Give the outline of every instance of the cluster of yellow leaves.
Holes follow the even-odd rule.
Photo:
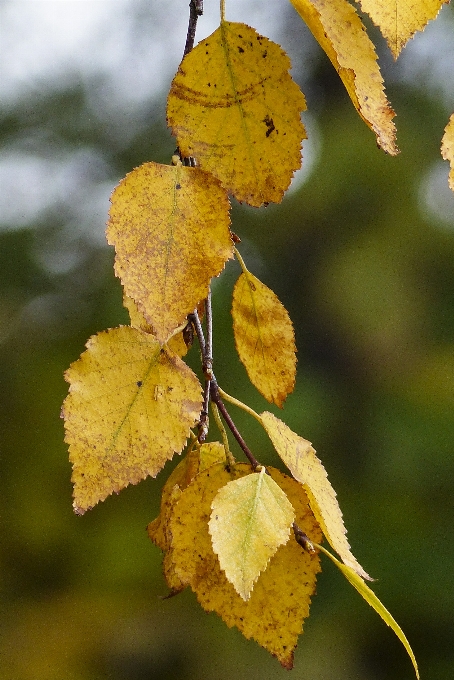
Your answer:
[[[164,573],[172,593],[191,586],[205,610],[217,612],[229,626],[237,626],[247,638],[252,638],[276,656],[284,667],[292,668],[293,655],[320,568],[318,550],[325,552],[404,643],[419,676],[414,656],[399,626],[363,581],[370,578],[352,554],[336,495],[312,446],[268,411],[257,416],[293,479],[276,470],[235,463],[221,443],[199,444],[191,429],[198,425],[202,408],[202,388],[198,378],[182,359],[187,351],[185,331],[188,315],[204,303],[212,280],[235,254],[243,270],[233,290],[232,313],[236,349],[252,383],[269,402],[281,407],[295,385],[296,359],[293,325],[279,298],[249,271],[234,246],[230,229],[229,194],[255,207],[280,201],[301,161],[301,144],[306,135],[299,115],[307,108],[304,96],[289,74],[290,61],[281,48],[246,25],[222,20],[219,28],[185,57],[173,81],[166,113],[182,158],[196,158],[197,168],[177,160],[171,166],[148,162],[128,174],[114,191],[107,230],[107,241],[115,247],[115,271],[122,282],[131,325],[108,330],[89,339],[86,350],[64,375],[71,386],[62,409],[73,469],[74,509],[80,515],[110,494],[157,472],[192,439],[186,455],[173,471],[163,488],[160,515],[148,527],[149,536],[164,552]],[[375,50],[357,13],[347,0],[291,0],[338,72],[359,115],[374,132],[379,146],[394,156],[398,151],[395,141],[394,113],[386,97]],[[362,8],[381,29],[395,58],[409,39],[439,12],[443,0],[360,0]],[[451,163],[450,186],[454,190],[454,113],[442,139],[442,156]],[[319,545],[323,534],[342,562]],[[307,536],[306,550],[296,541],[301,532]]]

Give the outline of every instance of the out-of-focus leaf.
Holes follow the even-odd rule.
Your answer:
[[[395,59],[415,32],[424,30],[429,20],[434,19],[438,14],[443,4],[450,0],[358,0],[363,11],[367,13],[382,32]]]
[[[303,485],[309,499],[310,506],[328,541],[335,551],[341,556],[342,560],[364,578],[372,580],[351,553],[341,512],[334,490],[329,481],[325,470],[310,442],[297,435],[284,423],[269,412],[265,412],[260,415],[263,425],[277,452],[294,477]]]
[[[398,151],[395,141],[395,127],[392,120],[395,115],[385,95],[383,81],[377,61],[377,55],[373,44],[370,40],[361,21],[352,5],[346,0],[290,0],[324,50],[339,74],[356,109],[363,120],[376,135],[378,145],[391,155],[396,155]]]
[[[220,27],[185,56],[173,81],[168,99],[167,112],[168,120],[183,155],[195,157],[201,168],[210,172],[222,182],[223,186],[239,200],[257,206],[271,202],[280,202],[293,174],[301,165],[301,142],[306,136],[299,114],[306,109],[305,97],[289,74],[290,61],[281,48],[246,25],[241,23],[221,22]]]
[[[294,650],[305,618],[309,615],[310,598],[315,588],[316,575],[319,570],[319,556],[301,550],[293,535],[285,545],[280,547],[271,559],[267,568],[259,577],[247,602],[241,598],[220,568],[219,561],[213,551],[211,538],[208,528],[212,502],[218,491],[229,482],[251,474],[252,466],[245,464],[237,464],[228,471],[223,464],[217,464],[200,473],[184,491],[175,506],[170,525],[172,537],[172,548],[167,552],[166,578],[190,585],[205,611],[216,611],[230,627],[235,625],[245,637],[254,639],[276,657],[285,668],[292,668]],[[294,509],[297,523],[309,537],[317,542],[316,536],[321,538],[320,529],[308,505],[307,498],[301,485],[277,470],[268,468],[270,475],[288,497]]]
[[[165,343],[176,329],[182,325],[188,313],[192,312],[199,301],[206,297],[210,280],[221,272],[227,260],[232,257],[233,246],[229,229],[229,204],[227,195],[215,178],[199,168],[160,165],[156,163],[146,163],[128,174],[113,192],[107,232],[107,240],[116,250],[115,271],[122,281],[126,294],[136,302],[139,310],[150,325],[160,343]]]
[[[322,546],[316,545],[315,547],[322,551],[326,555],[327,555],[340,570],[347,579],[366,601],[379,615],[387,625],[391,627],[404,646],[413,664],[415,670],[416,676],[419,680],[419,672],[415,657],[406,637],[400,627],[387,609],[383,605],[376,595],[367,585],[361,577],[349,566],[340,562],[340,561]]]
[[[113,492],[118,492],[130,483],[135,484],[149,475],[155,477],[168,460],[181,451],[189,435],[190,428],[197,423],[202,406],[201,386],[196,376],[180,358],[161,347],[156,338],[136,328],[122,327],[102,332],[88,340],[87,349],[64,375],[70,386],[62,411],[65,421],[66,437],[73,466],[74,509],[80,515]]]
[[[248,601],[255,583],[261,572],[265,570],[270,560],[280,545],[284,545],[290,537],[290,527],[294,520],[294,510],[286,495],[262,467],[260,473],[254,473],[228,483],[218,491],[212,503],[212,511],[209,526],[214,551],[218,556],[221,568],[243,600]]]
[[[453,113],[444,131],[441,148],[442,157],[450,162],[449,186],[454,192],[454,113]]]
[[[245,271],[241,274],[234,287],[232,306],[233,325],[236,346],[240,359],[245,366],[250,380],[268,401],[282,407],[286,397],[294,389],[296,369],[296,353],[293,326],[287,311],[274,293],[249,272]]]

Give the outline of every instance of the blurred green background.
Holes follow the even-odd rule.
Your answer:
[[[125,1],[81,5],[109,7],[94,36],[98,50],[91,54],[81,32],[78,38],[85,62],[61,54],[81,3],[0,2],[1,62],[4,73],[1,120],[0,201],[0,504],[1,560],[0,676],[6,680],[217,680],[285,678],[288,674],[261,648],[201,609],[190,591],[166,601],[160,551],[147,539],[145,527],[158,513],[160,488],[177,460],[167,466],[162,474],[105,501],[83,517],[72,514],[70,471],[59,412],[67,388],[62,375],[92,333],[127,322],[119,284],[112,273],[113,252],[102,240],[110,192],[122,176],[144,161],[169,162],[175,146],[165,126],[165,91],[181,57],[186,32],[187,0],[166,3]],[[281,2],[276,13],[250,0],[244,19],[280,43],[292,56],[295,76],[307,96],[309,141],[302,150],[306,170],[280,205],[258,210],[232,205],[233,230],[242,237],[241,251],[250,269],[279,295],[294,321],[298,351],[298,382],[280,417],[315,446],[338,494],[355,556],[376,579],[374,590],[402,626],[415,652],[423,679],[443,680],[454,670],[454,540],[454,196],[447,188],[448,165],[439,158],[440,139],[453,107],[453,10],[445,7],[438,27],[415,39],[396,66],[375,30],[389,97],[396,111],[400,156],[392,159],[376,148],[374,137],[358,117],[333,69],[287,3]],[[413,677],[411,665],[399,641],[325,559],[317,593],[297,649],[291,677],[297,680],[400,680]],[[251,386],[234,352],[229,305],[239,266],[232,261],[214,285],[215,368],[221,386],[259,411],[270,407]],[[263,462],[280,465],[257,424],[232,407],[232,414],[254,452]],[[36,47],[57,38],[62,44],[54,70],[35,72]],[[164,50],[152,64],[148,48],[155,40]],[[12,48],[29,42],[30,62]],[[242,20],[241,2],[232,2],[232,19]],[[215,28],[201,23],[198,40]],[[128,20],[127,40],[116,32]]]

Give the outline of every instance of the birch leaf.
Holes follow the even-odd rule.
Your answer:
[[[342,80],[352,101],[360,116],[368,126],[376,135],[378,145],[389,154],[396,155],[398,151],[395,141],[395,127],[392,120],[395,115],[385,95],[383,81],[377,61],[377,55],[373,44],[370,40],[360,19],[355,10],[347,0],[290,0],[295,8],[310,29],[316,39],[331,61]]]
[[[304,96],[289,74],[290,60],[280,47],[243,23],[221,22],[220,27],[185,56],[173,81],[168,99],[167,118],[183,155],[195,157],[200,167],[210,172],[239,200],[254,206],[281,201],[294,173],[301,165],[301,144],[306,135],[299,114],[306,109]]]
[[[411,660],[414,667],[417,679],[420,679],[417,663],[415,657],[408,641],[402,630],[390,613],[383,605],[376,595],[367,585],[361,577],[351,567],[340,562],[328,551],[321,546],[316,547],[330,558],[351,584],[365,600],[379,615],[388,626],[392,629],[404,646]]]
[[[116,250],[115,271],[122,281],[126,294],[133,299],[160,343],[165,343],[176,329],[182,325],[188,313],[192,312],[201,299],[206,297],[210,280],[221,272],[227,260],[232,257],[233,246],[229,229],[229,203],[226,193],[215,178],[197,168],[146,163],[128,174],[113,192],[107,232],[107,240]]]
[[[441,148],[442,157],[450,162],[450,170],[448,183],[450,188],[454,191],[454,113],[453,113],[444,131]]]
[[[230,482],[219,490],[212,503],[212,511],[209,526],[214,551],[218,556],[220,565],[227,577],[243,600],[248,601],[255,583],[261,572],[265,570],[270,560],[280,545],[284,545],[290,537],[290,527],[294,520],[294,510],[286,495],[262,467],[261,471]]]
[[[438,14],[443,4],[450,0],[359,0],[362,10],[368,14],[380,29],[382,34],[385,38],[395,60],[408,41],[418,31],[423,31],[429,20],[434,19]]]
[[[148,525],[147,529],[150,539],[163,551],[168,549],[170,544],[168,533],[169,523],[175,501],[179,496],[175,491],[175,487],[181,490],[185,489],[198,473],[217,463],[226,461],[224,446],[218,442],[203,443],[199,448],[191,449],[170,474],[162,490],[160,512],[159,516]]]
[[[247,639],[252,638],[276,657],[285,668],[292,668],[294,651],[304,620],[309,614],[310,599],[315,589],[316,574],[320,571],[318,554],[310,554],[301,550],[293,535],[284,546],[279,547],[266,569],[259,577],[247,602],[242,599],[221,570],[218,558],[214,553],[208,527],[212,503],[218,491],[229,482],[251,474],[252,466],[238,463],[228,472],[223,464],[217,464],[200,473],[184,491],[175,506],[170,525],[172,536],[172,549],[167,553],[166,578],[178,578],[193,589],[202,607],[207,611],[216,611],[229,627],[236,626]],[[267,468],[271,476],[288,497],[295,511],[297,523],[310,538],[317,543],[315,536],[321,537],[320,529],[307,503],[307,498],[301,485],[273,468]]]
[[[134,328],[138,328],[147,333],[154,335],[152,326],[148,323],[143,315],[139,310],[134,300],[126,295],[123,295],[123,305],[128,311],[130,318],[130,325]],[[181,357],[185,356],[189,348],[186,344],[183,337],[183,332],[180,331],[170,337],[167,345],[171,351]]]
[[[93,336],[87,343],[87,349],[65,374],[65,378],[70,384],[69,393],[64,402],[62,412],[65,421],[66,437],[73,466],[74,506],[76,513],[82,514],[113,492],[118,492],[130,483],[135,484],[149,475],[155,477],[167,461],[176,453],[180,453],[189,435],[190,428],[197,423],[202,406],[201,386],[196,376],[179,357],[162,348],[153,336],[131,327],[119,327]]]
[[[311,508],[322,529],[323,533],[334,550],[339,554],[343,561],[362,577],[372,581],[370,576],[366,573],[351,553],[341,512],[334,490],[329,481],[325,470],[310,442],[297,435],[284,423],[269,412],[265,412],[260,415],[263,425],[281,459],[289,469],[295,479],[303,485],[308,497]]]
[[[240,275],[235,285],[233,293],[232,311],[235,342],[238,354],[247,371],[250,380],[263,396],[270,402],[282,407],[286,397],[294,389],[296,369],[296,353],[293,326],[287,311],[274,293],[247,270]]]

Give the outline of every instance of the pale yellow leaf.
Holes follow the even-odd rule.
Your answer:
[[[257,207],[265,203],[281,201],[294,173],[301,165],[301,144],[306,135],[299,114],[306,109],[304,96],[289,74],[290,61],[280,47],[243,23],[221,22],[220,27],[187,55],[182,62],[172,84],[168,99],[167,118],[183,155],[195,157],[200,166],[220,179],[224,187],[239,200]]]
[[[318,544],[316,547],[328,556],[365,600],[379,615],[383,620],[394,632],[404,646],[411,660],[415,670],[416,676],[419,680],[419,673],[417,663],[415,657],[407,639],[402,630],[390,613],[383,605],[376,595],[367,585],[361,577],[350,566],[343,564],[334,557],[331,553]]]
[[[262,467],[261,471],[230,482],[219,490],[212,503],[212,511],[209,526],[214,551],[218,556],[221,568],[230,582],[243,600],[248,601],[255,583],[261,572],[265,570],[271,558],[279,546],[284,544],[289,540],[291,526],[294,520],[294,510],[286,495]]]
[[[162,348],[154,337],[136,328],[120,327],[93,336],[87,343],[87,349],[64,375],[70,386],[62,411],[65,421],[66,437],[73,466],[74,508],[80,515],[113,492],[118,492],[130,483],[135,484],[149,475],[154,477],[174,454],[182,451],[191,429],[198,421],[202,405],[201,386],[196,376],[179,357]]]
[[[308,496],[311,508],[321,527],[325,536],[332,547],[340,556],[344,562],[364,578],[372,580],[351,553],[341,512],[334,490],[329,481],[325,470],[310,442],[297,435],[284,423],[269,412],[265,412],[260,415],[263,425],[277,452],[296,480],[302,484]]]
[[[442,157],[450,162],[449,186],[454,192],[454,113],[453,113],[444,131],[441,148]]]
[[[302,550],[292,534],[285,546],[279,547],[266,569],[259,577],[247,602],[240,597],[221,569],[218,558],[214,553],[208,527],[212,503],[218,491],[229,482],[251,474],[252,466],[244,464],[238,464],[228,470],[221,464],[217,464],[198,474],[191,484],[184,490],[175,506],[170,525],[172,537],[172,548],[167,552],[166,575],[170,575],[170,581],[179,579],[182,584],[190,585],[195,592],[202,607],[207,611],[216,611],[229,626],[236,626],[246,638],[253,638],[275,656],[286,669],[293,666],[293,655],[304,619],[308,616],[311,596],[315,589],[316,574],[320,571],[318,554],[310,554]],[[307,498],[301,485],[277,470],[268,467],[269,473],[286,495],[294,508],[297,523],[313,542],[321,539],[320,529],[308,505]]]
[[[284,400],[294,387],[296,370],[296,353],[293,326],[287,311],[273,292],[249,272],[245,271],[241,274],[234,287],[232,306],[233,325],[236,346],[240,359],[245,366],[250,380],[268,401],[282,407]]]
[[[369,128],[375,132],[378,145],[389,154],[396,155],[398,151],[395,141],[395,127],[392,120],[395,115],[385,95],[383,81],[377,61],[377,55],[373,44],[368,37],[363,24],[352,5],[346,0],[290,0],[310,29],[338,72],[357,111]]]
[[[395,60],[408,40],[418,31],[423,31],[429,20],[434,19],[438,14],[443,4],[450,0],[358,0],[363,11],[370,15],[373,21],[380,29],[387,42]]]
[[[186,317],[207,294],[210,280],[221,272],[227,260],[232,257],[233,246],[229,229],[229,203],[226,193],[215,178],[198,168],[162,165],[155,163],[146,163],[128,174],[113,192],[107,228],[107,240],[116,250],[115,271],[122,281],[127,296],[132,297],[146,321],[152,328],[159,342],[164,344],[178,327],[183,324]]]

